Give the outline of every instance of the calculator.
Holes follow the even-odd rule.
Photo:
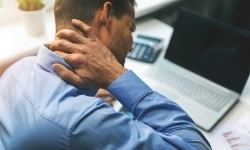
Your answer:
[[[133,47],[132,51],[128,53],[127,57],[133,59],[140,61],[151,63],[153,63],[159,55],[163,47],[163,40],[160,38],[150,36],[146,35],[138,34],[135,39],[133,43]]]

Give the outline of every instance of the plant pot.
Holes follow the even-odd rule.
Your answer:
[[[36,36],[41,35],[45,33],[45,14],[46,10],[44,7],[43,9],[34,11],[27,11],[19,10],[19,15],[23,25],[27,33],[32,36]]]

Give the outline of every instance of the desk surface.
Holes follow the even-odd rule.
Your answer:
[[[208,132],[201,130],[207,138],[212,146],[213,150],[231,150],[231,149],[224,138],[222,134],[227,131],[231,129],[232,126],[242,115],[243,114],[250,109],[250,92],[248,92],[250,87],[250,81],[248,81],[239,102],[217,125],[211,132]],[[135,34],[138,33],[143,33],[148,35],[160,37],[164,39],[165,39],[164,46],[164,51],[161,52],[160,57],[156,60],[158,61],[164,58],[164,54],[168,45],[173,29],[169,26],[159,20],[151,19],[144,22],[137,24],[137,30]],[[127,58],[126,60],[125,67],[134,71],[137,75],[143,79],[143,75],[145,71],[151,67],[151,64],[141,62]],[[146,79],[145,82],[147,83]]]

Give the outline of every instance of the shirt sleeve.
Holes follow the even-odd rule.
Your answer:
[[[89,149],[118,150],[116,149],[125,150],[167,150],[165,149],[173,150],[177,149],[179,150],[183,149],[188,150],[209,150],[211,148],[207,140],[197,128],[190,117],[174,102],[155,92],[150,88],[139,78],[131,71],[129,70],[112,83],[108,89],[109,92],[121,102],[121,104],[135,116],[136,120],[132,120],[126,115],[120,112],[116,112],[107,105],[101,101],[96,102],[88,111],[88,114],[83,115],[79,120],[77,125],[74,128],[72,134],[72,148],[79,148],[84,146],[84,148]]]

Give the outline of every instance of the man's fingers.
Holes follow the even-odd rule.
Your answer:
[[[76,86],[78,88],[84,88],[83,86],[85,85],[83,84],[84,82],[80,77],[70,70],[68,69],[64,66],[60,64],[53,64],[52,67],[54,71],[55,71],[57,75],[65,81],[71,84]]]
[[[72,61],[72,56],[71,58],[72,54],[68,54],[63,52],[57,51],[55,51],[56,54],[63,58],[65,62],[69,64],[73,67],[74,67],[74,63],[71,62],[74,62],[74,58]],[[61,68],[60,66],[59,70]]]
[[[83,22],[79,20],[75,19],[72,20],[73,25],[79,29],[85,34],[87,38],[94,39],[95,40],[97,38],[95,34],[93,33],[92,28]]]
[[[70,43],[70,42],[63,39],[58,39],[60,40],[55,40],[55,41],[51,43],[50,48],[52,51],[61,51],[67,53],[72,53],[76,52],[76,49],[74,47],[76,46],[72,43]]]
[[[59,31],[56,33],[56,38],[59,39],[66,39],[74,43],[83,44],[84,41],[86,40],[83,38],[87,36],[83,33],[82,34],[84,35],[82,35],[77,32],[73,30],[67,29],[63,29]]]
[[[68,54],[63,52],[57,51],[53,52],[58,55],[64,59],[64,61],[74,68],[76,68],[80,65],[83,65],[84,61],[85,62],[84,58],[85,57],[79,54]]]
[[[71,54],[72,53],[84,53],[82,54],[86,53],[85,50],[86,49],[83,49],[84,45],[81,46],[81,47],[77,44],[72,43],[63,39],[58,39],[60,40],[55,40],[55,41],[51,43],[50,49],[53,51],[59,51]]]

